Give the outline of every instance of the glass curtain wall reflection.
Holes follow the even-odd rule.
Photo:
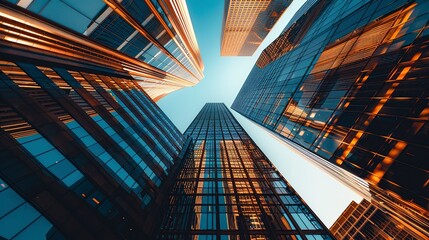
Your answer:
[[[179,172],[169,200],[168,210],[165,215],[158,239],[165,239],[332,239],[331,234],[250,138],[223,103],[207,103],[188,128],[185,134],[190,135],[193,139],[193,157],[187,158]]]
[[[71,1],[67,0],[25,1],[0,1],[0,177],[2,181],[0,201],[0,238],[19,239],[29,236],[40,239],[108,239],[151,239],[154,231],[158,229],[160,218],[154,217],[164,202],[166,192],[170,191],[171,181],[188,143],[184,137],[154,102],[172,91],[197,84],[202,77],[203,65],[186,6],[185,1],[158,1],[108,0]]]
[[[62,54],[70,50],[75,51],[78,56],[91,55],[88,61],[100,63],[107,60],[105,55],[113,55],[115,63],[119,63],[118,69],[131,75],[155,101],[169,93],[184,87],[196,85],[203,77],[203,71],[204,67],[185,1],[181,0],[152,1],[136,0],[78,0],[29,0],[23,1],[9,0],[0,2],[0,17],[7,21],[0,26],[2,33],[7,37],[2,37],[3,45],[7,45],[18,49],[24,47],[28,51]],[[19,21],[14,24],[13,20]]]
[[[0,238],[11,239],[63,239],[108,239],[147,239],[158,226],[160,220],[153,216],[163,203],[164,193],[170,189],[170,175],[174,173],[183,151],[186,151],[185,138],[135,81],[82,70],[78,71],[56,66],[42,66],[24,62],[0,61],[0,200]]]
[[[423,239],[418,235],[407,225],[405,225],[376,206],[365,199],[358,204],[353,201],[344,211],[332,226],[330,229],[333,235],[339,240],[352,239],[363,239],[367,240],[378,239],[406,239],[408,240]]]
[[[380,1],[347,1],[333,0],[314,3],[303,15],[294,17],[295,21],[261,55],[234,102],[232,108],[255,122],[276,133],[280,138],[291,141],[365,180],[369,183],[374,200],[384,209],[415,226],[426,238],[429,234],[428,165],[429,93],[427,79],[429,67],[428,61],[429,27],[428,19],[429,5],[428,1]]]

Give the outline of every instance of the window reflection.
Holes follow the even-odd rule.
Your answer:
[[[319,231],[326,231],[305,205],[300,198],[246,134],[223,104],[206,104],[186,132],[192,136],[195,142],[192,156],[186,160],[177,180],[170,201],[168,214],[164,219],[159,238],[198,239],[214,239],[217,235],[222,239],[246,239],[245,234],[251,239],[269,239],[273,238],[270,232],[274,231],[285,234],[285,239],[301,239],[291,233],[299,229],[304,232]]]

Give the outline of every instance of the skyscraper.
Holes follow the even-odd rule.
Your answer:
[[[1,60],[0,65],[0,146],[0,237],[7,239],[59,239],[63,236],[68,239],[141,239],[151,235],[158,222],[155,213],[160,207],[172,183],[170,177],[185,154],[189,143],[165,115],[144,92],[139,84],[128,79],[81,70],[77,71],[58,66],[49,67],[21,61],[13,62]]]
[[[170,196],[168,209],[163,213],[164,218],[158,239],[284,239],[333,239],[327,229],[250,138],[223,103],[207,103],[184,133],[194,139],[193,150],[190,155],[182,164]]]
[[[172,185],[170,174],[175,174],[178,164],[186,155],[189,143],[159,108],[153,102],[172,90],[195,84],[202,76],[202,64],[184,3],[180,1],[162,2],[124,1],[120,3],[115,1],[88,1],[84,3],[77,1],[14,1],[17,5],[2,1],[0,5],[0,78],[0,239],[145,239],[154,234],[160,220],[155,213],[160,209]]]
[[[429,236],[428,153],[429,115],[427,74],[429,70],[427,58],[429,46],[427,14],[429,14],[429,3],[425,1],[350,1],[332,0],[306,4],[306,11],[299,11],[287,28],[261,55],[234,102],[232,107],[243,115],[273,132],[280,138],[309,151],[326,160],[318,162],[340,179],[348,181],[345,176],[338,173],[343,169],[367,181],[372,202],[385,211],[413,226],[417,231]],[[347,184],[355,188],[360,188],[350,177]],[[342,169],[335,169],[334,164]]]
[[[405,239],[409,240],[416,239],[422,239],[422,237],[418,235],[411,229],[376,206],[365,199],[358,204],[353,201],[344,211],[330,229],[333,235],[339,240],[346,239],[366,240],[379,239]]]
[[[285,10],[293,0],[261,0],[257,1],[251,0],[225,0],[221,42],[221,56],[251,56],[253,54]]]
[[[10,0],[0,2],[1,32],[1,55],[11,55],[18,57],[31,58],[36,61],[50,60],[57,64],[81,65],[103,71],[120,73],[125,78],[132,79],[139,83],[155,101],[169,93],[178,89],[197,84],[203,77],[203,65],[198,46],[187,9],[185,0],[146,1],[118,0],[56,1],[52,0],[44,1],[24,1]]]

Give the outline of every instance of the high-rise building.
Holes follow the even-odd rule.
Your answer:
[[[203,66],[185,2],[180,0],[162,1],[101,1],[97,0],[81,1],[4,1],[0,2],[0,225],[0,239],[150,239],[162,219],[157,213],[164,204],[173,183],[170,175],[174,175],[180,162],[185,158],[190,141],[184,137],[154,102],[169,92],[198,83],[202,76]]]
[[[421,236],[416,235],[408,226],[404,225],[388,214],[387,214],[378,207],[364,199],[358,204],[353,201],[344,211],[330,229],[333,235],[339,240],[353,239],[358,240],[394,239],[396,240],[405,239],[409,240],[418,239],[422,239]]]
[[[164,199],[172,184],[170,175],[174,173],[185,155],[189,142],[155,104],[136,81],[126,79],[115,73],[108,74],[84,67],[44,62],[37,64],[30,59],[10,58],[10,61],[0,60],[0,239],[99,239],[148,239],[158,227],[157,211],[164,205]]]
[[[264,50],[231,107],[238,112],[276,134],[280,138],[326,160],[317,162],[325,169],[354,188],[361,188],[355,181],[340,172],[345,169],[354,176],[364,179],[369,185],[362,187],[362,192],[369,189],[371,202],[390,214],[412,226],[425,237],[429,236],[429,187],[428,183],[429,149],[429,92],[427,79],[429,70],[428,54],[429,50],[429,2],[421,0],[398,0],[352,1],[333,0],[327,1],[310,2],[304,6],[306,10],[298,12],[293,21],[275,41]]]
[[[185,0],[134,1],[130,0],[88,0],[84,1],[64,0],[48,0],[44,1],[22,0],[10,0],[0,2],[0,47],[2,56],[9,55],[16,57],[30,58],[39,62],[48,60],[59,64],[78,65],[109,73],[115,72],[128,79],[133,79],[142,86],[150,97],[156,101],[171,92],[181,88],[197,84],[203,77],[203,65],[198,46],[187,9]]]
[[[251,56],[262,42],[285,10],[293,0],[260,0],[256,1],[252,0],[225,0],[221,41],[221,56]]]
[[[224,104],[220,103],[207,103],[184,133],[193,138],[193,151],[180,168],[172,191],[158,238],[163,239],[203,239],[207,240],[224,239],[334,239],[329,231],[293,189],[242,128]]]

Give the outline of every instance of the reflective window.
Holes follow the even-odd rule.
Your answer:
[[[52,224],[39,212],[21,197],[1,179],[0,180],[0,238],[15,240],[36,239],[51,239],[51,237],[55,235],[56,239],[62,239],[62,237]]]
[[[299,229],[305,234],[311,234],[312,230],[324,231],[329,235],[328,231],[312,214],[304,203],[283,178],[259,149],[251,140],[228,110],[224,104],[208,103],[200,112],[188,128],[185,134],[190,134],[194,140],[194,147],[190,157],[186,159],[176,181],[170,198],[168,214],[164,218],[160,238],[174,238],[180,236],[194,236],[198,230],[198,239],[230,239],[245,238],[240,232],[245,231],[249,232],[257,231],[259,235],[252,235],[250,239],[266,239],[270,237],[270,231],[275,231],[279,234],[287,235]],[[297,236],[293,238],[286,237],[285,239],[301,239]],[[222,235],[212,235],[219,231]]]

